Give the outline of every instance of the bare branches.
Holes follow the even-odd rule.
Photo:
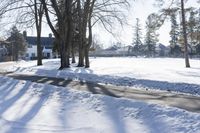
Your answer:
[[[129,8],[129,2],[126,0],[97,0],[94,6],[94,10],[92,15],[93,17],[93,24],[91,25],[95,25],[97,23],[101,24],[105,29],[107,31],[113,35],[114,26],[119,25],[122,27],[123,27],[123,25],[127,24],[126,20],[126,16],[125,13]]]

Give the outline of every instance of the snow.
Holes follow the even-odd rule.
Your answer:
[[[123,98],[116,98],[100,95],[94,95],[88,92],[74,90],[70,88],[65,88],[44,84],[34,83],[22,80],[17,80],[8,77],[0,76],[0,133],[134,133],[200,133],[200,114],[186,111],[178,108],[147,103],[140,101]],[[179,93],[183,93],[196,95],[200,96],[200,60],[194,59],[190,60],[192,68],[184,68],[184,59],[160,58],[136,58],[128,57],[118,58],[114,57],[112,58],[91,58],[91,68],[87,69],[83,68],[77,68],[75,63],[71,68],[63,70],[58,70],[60,64],[59,59],[43,60],[43,66],[36,66],[36,61],[24,61],[0,63],[0,72],[22,74],[47,76],[48,77],[54,77],[93,82],[97,83],[110,84],[121,86],[129,86],[131,88],[175,91]]]
[[[6,77],[0,77],[0,132],[3,133],[134,133],[200,133],[200,113],[193,113],[183,110],[166,106],[161,106],[123,98],[116,98],[100,95],[94,95],[90,93],[82,91],[77,91],[69,88],[65,88],[44,84],[33,83],[28,81],[18,80]],[[37,68],[30,65],[33,69]],[[48,65],[48,62],[44,63]]]
[[[28,62],[23,61],[15,63],[6,67],[6,71],[15,71],[19,74],[33,74],[45,76],[56,77],[78,80],[89,81],[97,83],[111,84],[116,85],[123,86],[127,86],[139,89],[148,89],[173,91],[181,93],[184,93],[196,95],[200,95],[200,60],[196,59],[190,60],[192,68],[184,68],[184,59],[172,58],[143,58],[121,57],[123,58],[117,57],[111,58],[91,58],[91,68],[88,69],[73,67],[77,65],[75,63],[71,68],[63,70],[58,70],[60,63],[58,59],[44,60],[44,66],[36,66],[36,61],[26,61]]]

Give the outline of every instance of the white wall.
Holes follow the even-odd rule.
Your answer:
[[[28,47],[27,50],[26,54],[28,54],[28,56],[25,56],[30,59],[32,56],[32,54],[35,54],[35,57],[37,57],[37,46],[35,45],[31,45],[31,47]]]

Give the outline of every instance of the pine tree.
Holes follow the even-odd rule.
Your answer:
[[[133,46],[133,50],[137,55],[140,54],[141,54],[142,50],[142,40],[141,42],[142,38],[142,31],[141,26],[139,20],[139,18],[136,18],[136,26],[134,27],[134,31],[133,44],[132,42]]]
[[[198,16],[196,18],[195,33],[196,31],[196,41],[197,45],[200,45],[200,7],[197,11]]]
[[[198,16],[196,20],[196,24],[195,29],[196,37],[195,41],[196,39],[196,46],[195,46],[196,48],[196,52],[199,56],[200,54],[200,7],[197,11]]]
[[[9,54],[10,52],[13,58],[13,61],[18,61],[19,57],[24,55],[26,50],[26,42],[23,36],[17,28],[18,27],[14,26],[11,28],[10,37],[6,40],[9,41],[12,45],[9,49]]]
[[[190,12],[190,15],[188,25],[188,36],[189,34],[188,38],[189,36],[188,41],[190,46],[194,46],[196,44],[195,35],[195,29],[196,25],[195,14],[193,7]]]
[[[155,15],[153,14],[151,15],[147,18],[146,25],[146,31],[145,42],[146,48],[145,50],[147,55],[150,56],[154,56],[155,54],[155,48],[158,41],[158,36],[159,36],[156,32],[158,27],[156,25],[154,21],[155,21]]]
[[[180,47],[178,45],[179,27],[177,21],[176,14],[176,10],[172,10],[170,14],[171,28],[171,30],[169,34],[170,34],[171,40],[169,41],[170,45],[170,52],[172,55],[176,55],[180,54]]]

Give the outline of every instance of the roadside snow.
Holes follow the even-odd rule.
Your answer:
[[[69,89],[48,85],[33,83],[26,81],[20,81],[5,77],[0,77],[0,132],[3,133],[134,133],[184,133],[200,133],[200,114],[196,113],[191,113],[180,109],[164,106],[160,106],[137,101],[120,98],[114,98],[106,96],[94,95],[87,92],[81,92]]]
[[[192,68],[184,68],[184,59],[164,58],[127,58],[129,57],[119,58],[114,57],[112,58],[91,58],[91,68],[87,69],[83,68],[77,68],[75,63],[71,68],[63,70],[58,70],[60,64],[59,59],[44,60],[43,66],[36,66],[36,61],[23,61],[11,64],[5,67],[1,67],[7,63],[0,63],[0,68],[7,72],[11,71],[15,71],[19,74],[33,74],[45,76],[65,78],[68,79],[81,80],[94,82],[99,83],[110,84],[122,86],[128,86],[140,89],[154,89],[172,91],[191,94],[196,95],[200,95],[200,60],[194,59],[190,61]]]

